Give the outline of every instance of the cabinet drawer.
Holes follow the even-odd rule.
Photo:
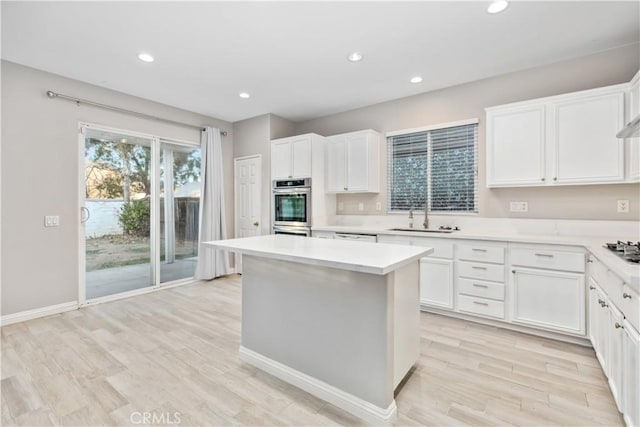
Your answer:
[[[624,315],[628,322],[632,324],[636,329],[636,330],[640,330],[640,295],[633,290],[627,285],[624,285],[622,291],[622,311]]]
[[[459,311],[482,315],[502,319],[504,319],[504,302],[491,300],[489,299],[474,297],[463,295],[458,295],[458,305]]]
[[[459,259],[463,260],[496,263],[504,263],[504,248],[502,247],[491,246],[482,244],[458,244],[457,251]]]
[[[492,299],[495,300],[504,301],[505,288],[504,284],[462,278],[458,278],[458,293],[473,296]]]
[[[479,263],[464,261],[458,261],[458,276],[474,279],[487,280],[497,282],[504,282],[505,274],[504,265]]]
[[[440,239],[418,238],[412,238],[410,243],[414,246],[425,247],[431,247],[435,250],[428,256],[431,258],[438,258],[453,259],[453,243],[448,242]]]
[[[528,248],[512,247],[510,251],[510,256],[511,264],[519,266],[568,271],[581,272],[585,272],[585,256],[583,253],[558,251],[544,249]]]

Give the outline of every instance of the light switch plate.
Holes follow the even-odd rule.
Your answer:
[[[358,211],[364,211],[364,204],[363,202],[359,202],[358,205]]]
[[[379,202],[376,202],[376,209],[377,211],[381,211],[381,202],[377,201]]]
[[[45,227],[56,227],[60,225],[59,218],[59,216],[55,215],[57,216],[45,216]]]
[[[343,202],[338,202],[338,211],[342,211],[344,210],[344,206]]]

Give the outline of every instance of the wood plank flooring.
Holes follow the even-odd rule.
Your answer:
[[[297,425],[301,426],[362,425],[361,421],[339,409],[238,360],[241,305],[241,282],[238,275],[221,279],[169,289],[2,328],[1,424],[31,426],[60,425],[90,426],[109,425],[205,425]],[[541,425],[606,426],[623,425],[602,372],[591,349],[431,314],[421,313],[421,358],[397,395],[398,425],[460,426]]]

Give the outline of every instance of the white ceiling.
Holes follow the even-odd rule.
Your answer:
[[[486,13],[487,2],[212,2],[2,2],[2,58],[25,65],[232,122],[270,112],[298,122],[299,121],[583,55],[639,41],[640,37],[639,1],[513,2],[505,12],[494,16]],[[149,51],[157,60],[152,64],[141,63],[136,57],[139,51]],[[364,53],[364,61],[350,64],[345,57],[354,50]],[[412,84],[407,80],[415,74],[425,78],[421,84]],[[242,90],[252,94],[248,101],[237,97]]]

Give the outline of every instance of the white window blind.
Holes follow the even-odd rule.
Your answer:
[[[477,187],[476,182],[477,160],[477,123],[392,136],[388,138],[388,205],[391,212],[414,210],[424,210],[425,200],[429,201],[429,212],[477,212]]]

